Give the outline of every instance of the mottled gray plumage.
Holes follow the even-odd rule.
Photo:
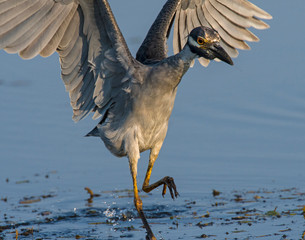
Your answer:
[[[70,97],[74,121],[78,121],[93,112],[93,119],[101,118],[100,123],[87,136],[100,136],[108,149],[116,156],[128,156],[133,180],[135,205],[147,231],[147,239],[155,239],[143,213],[141,199],[139,198],[136,178],[137,172],[137,163],[141,151],[151,150],[148,168],[142,188],[146,193],[163,184],[163,194],[165,194],[167,186],[173,199],[178,195],[173,179],[168,176],[153,184],[149,185],[151,170],[160,150],[167,132],[168,122],[173,108],[178,83],[197,57],[202,65],[207,66],[210,60],[214,59],[233,64],[231,58],[238,55],[237,49],[251,49],[244,41],[258,41],[257,37],[246,28],[252,27],[262,29],[269,28],[267,24],[257,18],[270,19],[270,15],[246,0],[168,0],[163,7],[134,58],[131,54],[115,20],[107,0],[0,0],[0,48],[10,53],[18,53],[23,58],[27,59],[40,55],[46,57],[57,51],[59,55],[63,82]],[[167,41],[172,25],[174,25],[173,38],[175,55],[167,58]]]

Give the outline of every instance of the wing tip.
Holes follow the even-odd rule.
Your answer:
[[[264,19],[269,20],[273,19],[273,16],[267,12],[263,10],[261,11],[263,11],[260,17],[260,18]]]
[[[271,15],[267,13],[269,15],[264,15],[264,18],[263,16],[259,16],[259,18],[267,20],[272,20],[273,19],[273,15],[272,17]]]

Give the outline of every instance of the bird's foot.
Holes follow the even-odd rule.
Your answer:
[[[179,196],[179,192],[178,194],[175,183],[173,178],[168,176],[167,176],[163,178],[163,185],[164,183],[163,187],[162,196],[163,196],[163,198],[166,193],[166,188],[168,188],[170,192],[170,194],[173,200]]]

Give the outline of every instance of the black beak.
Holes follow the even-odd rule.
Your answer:
[[[233,62],[231,58],[223,48],[217,43],[216,45],[216,43],[212,45],[210,49],[213,53],[215,57],[231,65],[233,65]]]

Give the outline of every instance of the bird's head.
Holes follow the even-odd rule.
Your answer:
[[[220,46],[220,37],[217,31],[207,27],[202,26],[200,27],[194,28],[189,35],[187,44],[188,44],[192,52],[196,54],[200,57],[203,57],[207,59],[212,60],[215,58],[217,58],[231,65],[233,65],[233,61],[232,60],[225,50]]]

